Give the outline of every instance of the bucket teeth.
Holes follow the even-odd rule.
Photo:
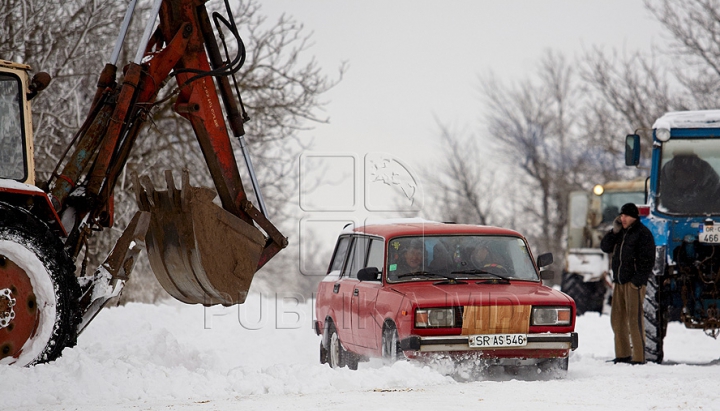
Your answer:
[[[156,190],[149,178],[133,176],[138,206],[142,211],[149,211],[151,215],[150,227],[146,236],[147,250],[152,269],[163,288],[175,298],[186,303],[210,305],[216,304],[231,305],[244,302],[254,274],[257,269],[266,240],[263,234],[255,227],[213,203],[215,192],[208,188],[190,186],[188,170],[182,170],[182,188],[177,190],[171,171],[164,172],[168,190]]]

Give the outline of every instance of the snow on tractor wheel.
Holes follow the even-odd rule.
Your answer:
[[[80,291],[74,272],[74,265],[64,251],[62,242],[51,232],[47,226],[26,210],[0,202],[0,364],[12,364],[24,366],[51,361],[59,357],[64,347],[75,346],[77,334],[76,327],[79,321],[77,305]]]

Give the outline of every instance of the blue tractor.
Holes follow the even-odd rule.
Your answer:
[[[720,110],[671,112],[658,119],[653,126],[648,205],[640,207],[642,221],[652,232],[657,246],[655,267],[648,283],[645,304],[646,360],[661,363],[663,359],[663,343],[668,321],[679,320],[688,328],[700,329],[716,339],[720,330]],[[626,136],[625,163],[630,166],[638,166],[640,162],[640,138],[638,133]]]

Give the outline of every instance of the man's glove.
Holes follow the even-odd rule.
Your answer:
[[[613,230],[612,228],[613,233],[618,234],[622,228],[622,225],[621,218],[619,215],[613,222]]]

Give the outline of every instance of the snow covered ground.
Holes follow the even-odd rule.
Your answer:
[[[441,364],[433,366],[402,362],[387,366],[378,360],[360,364],[359,371],[334,370],[318,363],[319,339],[312,330],[312,304],[290,295],[272,297],[253,295],[244,306],[207,308],[171,303],[167,305],[131,305],[103,310],[85,332],[75,348],[65,350],[63,356],[53,363],[28,368],[0,367],[2,410],[268,410],[356,410],[411,409],[415,411],[450,409],[549,410],[720,410],[720,342],[675,323],[670,324],[666,341],[666,363],[637,366],[608,364],[613,355],[609,317],[590,314],[577,318],[580,346],[570,358],[570,370],[564,378],[520,374],[486,373],[464,381]]]

